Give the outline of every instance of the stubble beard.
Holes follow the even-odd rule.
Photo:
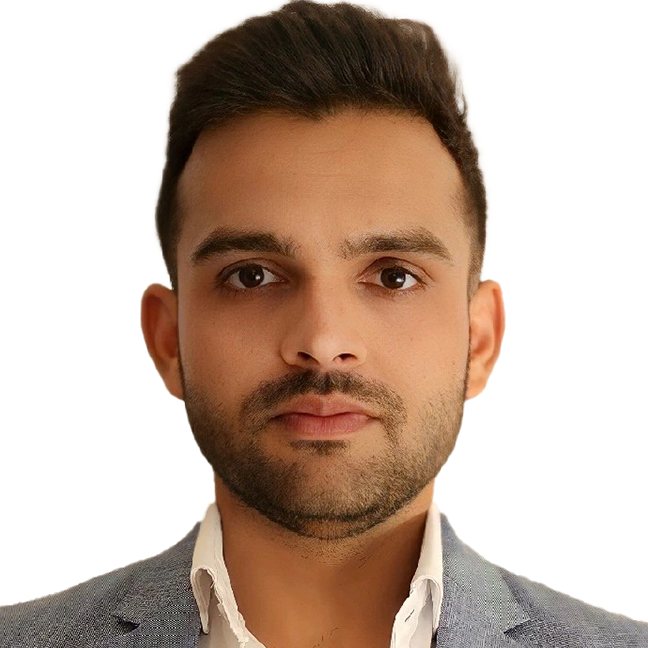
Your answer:
[[[462,377],[451,386],[439,391],[422,407],[415,425],[409,430],[407,413],[402,399],[381,384],[368,385],[347,372],[314,373],[310,371],[288,377],[279,383],[266,383],[244,402],[238,422],[231,421],[221,404],[210,399],[204,391],[187,381],[180,360],[180,372],[187,415],[196,442],[215,473],[242,504],[253,509],[272,522],[300,536],[332,541],[358,536],[393,516],[409,503],[436,477],[454,449],[462,422],[469,369],[469,357]],[[305,393],[323,395],[334,393],[347,394],[363,402],[382,403],[380,426],[374,426],[384,442],[376,445],[383,450],[360,462],[354,460],[348,446],[354,440],[310,441],[301,444],[298,460],[289,461],[269,454],[260,444],[269,422],[267,404],[280,398],[282,403],[297,395]],[[328,456],[335,465],[335,474],[316,474],[308,464],[310,454],[321,464]]]

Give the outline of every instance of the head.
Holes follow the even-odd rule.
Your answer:
[[[466,121],[466,106],[444,51],[429,26],[406,20],[392,20],[348,3],[326,5],[299,0],[265,16],[254,17],[214,38],[178,71],[177,95],[171,110],[167,159],[156,213],[158,232],[172,287],[149,285],[142,300],[142,326],[148,349],[170,393],[183,400],[195,439],[218,479],[244,504],[283,528],[304,536],[333,539],[359,535],[394,516],[431,484],[455,446],[466,400],[482,392],[498,356],[505,323],[501,292],[496,282],[480,280],[485,241],[486,199],[476,151]],[[306,440],[294,438],[276,415],[294,397],[305,394],[346,396],[366,406],[375,417],[351,437],[334,440]]]

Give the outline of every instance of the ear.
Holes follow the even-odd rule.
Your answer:
[[[141,302],[141,325],[148,352],[165,384],[168,391],[179,399],[184,400],[179,365],[177,313],[177,298],[175,293],[166,287],[159,284],[152,284],[145,290]]]
[[[501,286],[495,281],[487,280],[480,283],[470,303],[470,365],[467,389],[466,400],[475,397],[483,391],[491,374],[499,355],[505,328],[505,315]]]

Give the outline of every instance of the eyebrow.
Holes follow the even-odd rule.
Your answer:
[[[397,251],[415,253],[434,257],[453,266],[452,256],[443,241],[423,226],[413,228],[392,230],[386,233],[364,234],[346,239],[340,247],[338,254],[341,259],[348,260],[368,253]],[[209,234],[194,250],[191,256],[191,265],[196,266],[231,251],[250,251],[276,254],[295,260],[299,257],[301,247],[290,237],[280,237],[269,231],[218,227]]]

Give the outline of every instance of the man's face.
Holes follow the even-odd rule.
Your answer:
[[[466,395],[470,326],[467,293],[470,241],[459,212],[460,174],[429,122],[403,116],[349,111],[319,123],[275,114],[255,115],[200,136],[177,187],[184,220],[178,250],[178,338],[183,395],[191,428],[200,448],[222,482],[245,504],[274,522],[301,535],[331,539],[355,536],[388,519],[421,492],[436,476],[453,449],[460,427]],[[373,411],[375,418],[347,438],[309,440],[297,435],[275,414],[302,394],[349,397]],[[237,232],[259,230],[294,243],[294,259],[275,251],[229,250],[192,262],[192,255],[217,227]],[[425,229],[439,240],[449,254],[386,248],[341,255],[345,242],[375,235],[394,236]]]

